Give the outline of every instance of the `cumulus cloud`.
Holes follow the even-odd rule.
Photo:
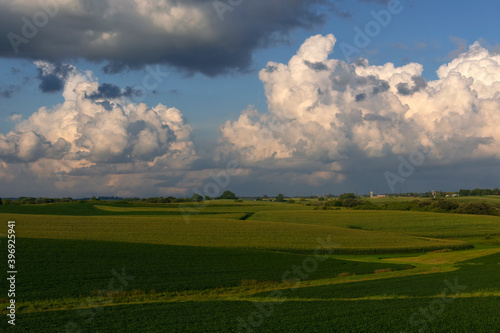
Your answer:
[[[5,168],[15,173],[14,169],[23,170],[40,176],[62,174],[75,178],[74,182],[85,182],[98,171],[99,177],[111,177],[120,178],[119,174],[129,174],[131,179],[140,174],[170,172],[177,170],[186,170],[196,156],[190,136],[192,129],[178,109],[159,104],[151,109],[145,104],[135,104],[129,101],[129,90],[107,85],[100,85],[90,72],[83,73],[72,66],[67,75],[63,91],[64,103],[51,108],[43,107],[26,119],[18,119],[15,130],[7,134],[0,134],[0,159],[4,166],[4,178],[8,177]],[[59,74],[58,69],[45,62],[37,62],[38,67],[46,76]]]
[[[380,161],[402,154],[407,157],[412,151],[425,151],[428,162],[450,165],[464,159],[500,159],[500,56],[491,53],[476,43],[449,63],[441,66],[437,72],[439,79],[427,83],[422,77],[423,66],[414,62],[398,68],[392,62],[381,66],[372,66],[363,58],[351,64],[330,57],[336,42],[332,34],[325,36],[317,35],[306,40],[297,53],[287,64],[269,62],[259,75],[264,86],[268,102],[268,113],[261,113],[253,109],[245,110],[236,121],[228,121],[222,126],[219,153],[224,158],[237,158],[244,165],[271,170],[311,185],[334,181],[341,181],[355,168],[373,163],[380,167]]]
[[[22,57],[35,60],[42,59],[54,62],[63,62],[69,59],[82,58],[92,61],[108,63],[104,66],[105,71],[112,73],[128,69],[140,68],[148,64],[164,63],[191,72],[199,72],[209,75],[216,75],[236,70],[246,70],[250,67],[253,50],[284,40],[290,31],[297,28],[309,28],[323,23],[327,12],[333,12],[336,16],[347,17],[348,13],[340,11],[331,0],[258,0],[228,3],[227,1],[197,0],[180,1],[176,0],[50,0],[41,2],[22,0],[0,0],[0,35],[8,37],[0,39],[0,57]],[[56,77],[51,77],[47,86],[56,89],[62,87]]]

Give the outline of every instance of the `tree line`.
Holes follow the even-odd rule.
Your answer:
[[[420,200],[404,201],[398,201],[377,205],[368,200],[359,199],[353,194],[345,194],[336,199],[325,202],[315,208],[324,210],[333,209],[339,209],[342,207],[360,210],[389,210],[412,211],[448,213],[486,215],[492,215],[496,216],[500,215],[500,210],[488,203],[484,202],[461,202],[454,200],[443,199],[441,198]]]
[[[500,195],[500,189],[496,188],[494,189],[474,189],[472,190],[462,189],[459,191],[459,195],[462,196],[479,196],[496,195]]]
[[[128,199],[113,197],[98,197],[94,196],[89,199],[74,199],[70,197],[62,198],[45,198],[41,197],[37,198],[33,197],[20,197],[16,199],[0,199],[0,205],[32,205],[41,204],[64,203],[85,203],[89,202],[94,203],[99,202],[112,201],[116,203],[175,203],[198,202],[206,200],[212,200],[212,198],[208,196],[203,196],[194,193],[192,197],[177,198],[172,196],[164,197],[138,198],[126,198]],[[220,196],[213,199],[237,199],[236,195],[230,191],[226,191]]]

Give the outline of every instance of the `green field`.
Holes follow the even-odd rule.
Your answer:
[[[19,274],[16,283],[16,327],[6,327],[7,295],[0,296],[3,315],[2,328],[9,332],[379,332],[495,332],[500,323],[500,217],[419,212],[339,210],[320,211],[306,205],[269,202],[238,202],[217,200],[207,204],[147,204],[77,203],[22,206],[0,206],[0,215],[3,225],[10,220],[16,220],[16,257]],[[2,236],[2,263],[6,263],[6,241]],[[6,279],[2,279],[1,290],[8,290]]]

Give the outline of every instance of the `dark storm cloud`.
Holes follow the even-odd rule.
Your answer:
[[[411,89],[407,83],[399,83],[396,87],[398,91],[399,94],[406,96],[412,95],[417,92],[427,87],[427,83],[424,78],[418,76],[414,76],[413,75],[412,80],[414,84],[412,88]]]
[[[127,87],[122,90],[117,86],[113,84],[109,83],[104,83],[99,85],[98,90],[87,97],[87,98],[95,100],[98,99],[113,99],[123,97],[129,97],[140,96],[141,92],[133,89],[132,87]]]
[[[0,57],[38,59],[55,62],[81,58],[97,62],[105,62],[104,70],[108,73],[117,73],[125,70],[141,68],[149,64],[167,64],[189,73],[201,72],[206,75],[213,76],[231,72],[248,70],[252,65],[252,51],[286,41],[290,32],[297,28],[309,28],[323,24],[328,14],[347,18],[350,14],[339,10],[333,0],[262,0],[244,1],[234,7],[225,0],[219,1],[226,6],[223,11],[215,9],[213,0],[159,0],[154,3],[136,0],[74,0],[67,4],[44,10],[38,2],[28,5],[24,1],[22,6],[14,1],[0,0]],[[44,91],[57,91],[61,89],[61,78],[48,77],[41,87]],[[35,13],[45,13],[47,18],[45,24],[34,25],[32,18]],[[49,4],[58,2],[47,0]]]
[[[38,73],[37,77],[40,81],[39,88],[42,92],[47,93],[52,93],[62,91],[64,87],[65,82],[69,75],[74,69],[72,66],[63,64],[55,63],[53,69],[50,73],[44,72],[43,68],[38,68]]]

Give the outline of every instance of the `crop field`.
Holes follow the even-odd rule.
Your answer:
[[[292,212],[282,211],[277,214],[273,212],[259,212],[252,216],[250,220],[270,221],[332,226],[361,230],[391,232],[408,235],[417,236],[443,238],[453,238],[483,236],[495,236],[500,235],[500,228],[499,217],[491,216],[481,216],[457,214],[441,214],[425,212],[399,211],[374,211],[370,212],[355,210],[341,210],[334,213],[327,211],[308,211]]]
[[[16,257],[19,274],[16,283],[16,327],[8,327],[2,321],[2,331],[11,332],[348,332],[496,332],[500,321],[500,217],[405,211],[315,210],[306,204],[217,200],[204,204],[155,204],[81,203],[16,206],[0,206],[1,221],[16,221]],[[2,263],[6,262],[5,230],[1,229]],[[0,300],[4,318],[8,299],[1,295]],[[1,280],[0,288],[8,290],[7,280]]]

